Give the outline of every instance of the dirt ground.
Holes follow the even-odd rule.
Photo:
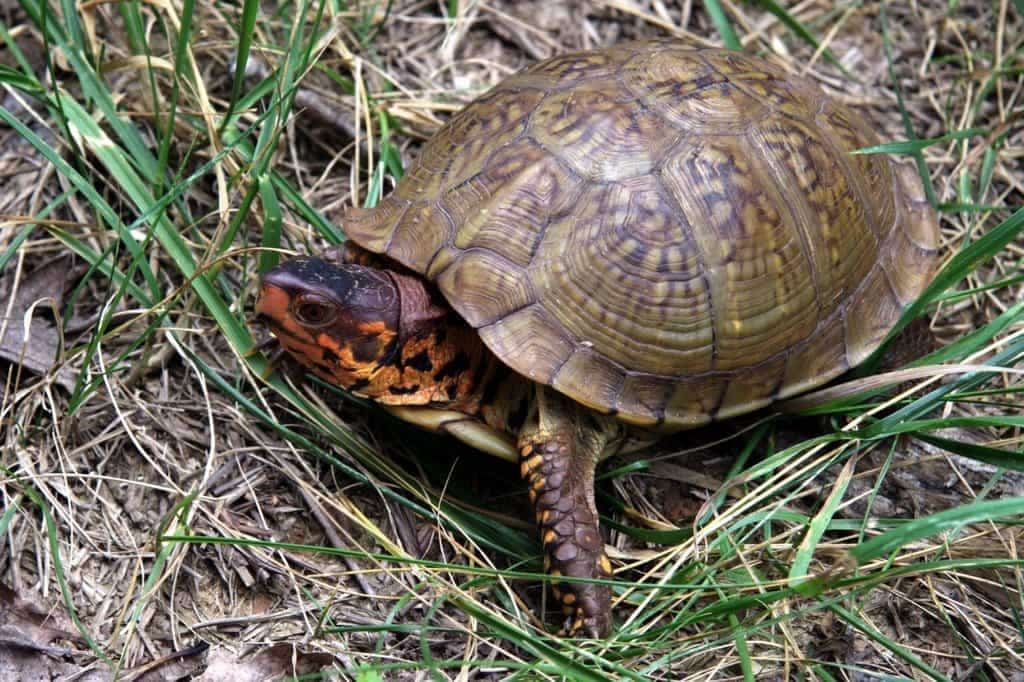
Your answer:
[[[639,642],[579,648],[536,633],[532,646],[501,628],[510,618],[522,629],[540,626],[541,589],[535,580],[477,579],[470,569],[540,570],[529,506],[516,469],[319,389],[353,441],[342,449],[251,376],[164,250],[152,246],[148,259],[170,304],[154,316],[71,253],[59,230],[100,251],[111,245],[110,227],[80,196],[57,202],[71,185],[20,131],[0,123],[0,254],[9,254],[0,273],[0,368],[4,384],[0,410],[0,678],[9,679],[257,680],[316,673],[354,679],[487,679],[559,677],[560,655],[616,677],[608,661],[650,679],[833,679],[1024,679],[1017,524],[980,524],[948,541],[938,536],[903,547],[893,565],[971,558],[1002,559],[989,569],[894,574],[870,591],[768,601],[735,620],[673,625],[679,613],[715,603],[706,593],[650,619]],[[388,138],[405,164],[453,111],[508,74],[547,56],[649,36],[675,36],[699,46],[722,44],[706,5],[655,0],[341,3],[317,69],[306,74],[271,166],[330,221],[365,198],[380,146],[380,123],[363,110],[359,93],[370,93],[395,126]],[[807,0],[785,10],[821,42],[817,49],[771,11],[772,2],[722,3],[746,51],[770,57],[868,116],[883,139],[931,138],[974,127],[982,132],[922,149],[942,216],[944,254],[984,235],[1024,204],[1024,23],[1019,2],[831,3]],[[599,485],[602,514],[651,534],[610,533],[612,556],[620,579],[654,584],[674,563],[721,563],[722,598],[769,593],[785,585],[790,554],[804,526],[781,519],[725,562],[710,535],[681,536],[727,478],[744,438],[763,424],[759,415],[666,440],[651,457],[618,459],[609,466],[628,470]],[[838,481],[850,476],[834,527],[814,554],[819,567],[835,566],[871,518],[918,519],[978,499],[1024,497],[1024,478],[911,438],[890,439],[839,457],[807,454],[800,485],[757,498],[758,510],[816,514]],[[155,147],[150,83],[132,63],[121,16],[113,3],[81,3],[119,109]],[[222,108],[230,94],[239,8],[198,0],[192,49],[205,91]],[[76,153],[46,109],[2,78],[4,107],[69,160],[129,222],[139,216],[94,158]],[[1014,281],[930,308],[929,331],[941,348],[1012,309],[1024,289]],[[222,234],[242,196],[207,171],[184,195],[194,221],[180,230],[196,251]],[[257,262],[246,249],[258,245],[264,206],[256,201],[246,228],[233,239],[218,278],[240,320],[251,313]],[[81,93],[54,47],[50,56],[22,7],[6,3],[0,16],[42,81]],[[828,417],[781,421],[751,455],[754,462],[835,427]],[[960,285],[978,287],[1020,274],[1024,242],[1019,236]],[[1020,378],[1008,373],[998,383],[1001,403],[941,405],[934,414],[1020,413]],[[941,436],[1022,454],[1020,430],[956,426]],[[184,123],[167,154],[186,178],[214,156]],[[299,215],[285,211],[284,245],[308,253],[325,244]],[[257,23],[261,44],[284,44],[290,16],[265,2]],[[156,56],[174,57],[160,27],[181,9],[153,3],[145,8]],[[252,414],[238,393],[335,458],[316,457]],[[281,62],[278,51],[256,50],[249,84]],[[644,610],[642,591],[618,605],[620,621]],[[1020,316],[1000,334],[1005,340],[1024,329]],[[196,117],[197,95],[188,92],[182,110]],[[343,73],[355,86],[353,96],[330,75]],[[997,210],[956,210],[966,199]],[[186,535],[230,541],[160,541]],[[747,635],[742,645],[728,633],[742,625]],[[8,49],[0,48],[2,64],[18,65]],[[387,561],[383,554],[440,564]],[[153,88],[170,89],[160,70]],[[22,228],[40,225],[18,242]]]

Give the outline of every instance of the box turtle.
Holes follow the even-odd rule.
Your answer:
[[[343,217],[347,246],[324,258],[292,258],[263,275],[256,311],[287,352],[325,380],[385,405],[401,418],[457,437],[486,452],[519,460],[540,529],[546,563],[570,634],[604,635],[611,625],[608,583],[578,581],[611,576],[592,493],[595,465],[606,456],[653,441],[656,436],[744,413],[827,382],[870,355],[929,281],[937,259],[938,225],[915,172],[879,155],[850,153],[879,141],[869,126],[852,111],[767,61],[733,51],[692,49],[673,41],[645,41],[555,57],[519,71],[458,112],[432,137],[391,195],[373,209],[352,209]]]

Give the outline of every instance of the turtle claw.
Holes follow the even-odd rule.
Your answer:
[[[262,380],[268,379],[274,372],[280,368],[286,355],[286,351],[275,336],[270,335],[254,344],[243,356],[246,360],[250,359],[261,353],[267,355],[267,363],[266,367],[259,375]]]
[[[583,606],[577,607],[562,607],[566,618],[558,635],[565,637],[575,637],[584,636],[595,639],[604,637],[609,634],[611,627],[607,614],[595,613],[587,615]]]
[[[278,339],[272,335],[270,335],[256,342],[249,350],[245,352],[244,357],[248,359],[260,353],[274,352],[281,349]]]
[[[305,370],[298,362],[292,362],[286,350],[280,343],[278,339],[271,335],[256,343],[244,354],[244,358],[249,359],[260,353],[265,354],[267,360],[266,367],[259,374],[260,379],[265,381],[277,371],[285,373],[298,384],[301,380]]]
[[[282,367],[286,360],[286,350],[279,345],[267,354],[267,364],[266,368],[261,374],[261,378],[265,380]]]

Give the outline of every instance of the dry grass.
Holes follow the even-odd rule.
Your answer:
[[[848,552],[879,530],[973,501],[1024,496],[1024,478],[909,437],[819,443],[776,462],[771,455],[848,423],[808,419],[763,425],[752,420],[673,439],[653,454],[612,463],[627,470],[602,485],[604,513],[636,530],[611,533],[619,578],[639,584],[616,609],[627,638],[575,647],[536,632],[539,583],[477,569],[536,570],[532,525],[516,471],[327,393],[344,431],[323,432],[254,378],[166,249],[152,239],[143,246],[157,296],[148,306],[67,252],[70,239],[99,253],[116,248],[116,266],[149,294],[147,282],[109,224],[54,165],[19,130],[0,128],[0,258],[0,331],[4,390],[0,406],[0,485],[3,501],[0,583],[58,615],[60,650],[28,657],[44,670],[169,679],[206,672],[208,680],[315,670],[328,663],[363,679],[503,678],[524,667],[528,676],[557,675],[567,661],[659,679],[928,676],[1009,680],[1024,676],[1017,524],[984,522],[918,539],[860,568],[878,584],[852,583],[804,596],[786,586],[794,551],[834,490],[841,490],[813,553],[812,574],[841,570]],[[343,207],[364,202],[382,152],[382,119],[392,127],[387,138],[404,161],[459,106],[517,68],[552,54],[644,36],[676,35],[698,44],[720,43],[712,21],[700,3],[620,0],[597,2],[430,2],[368,3],[335,14],[314,69],[305,75],[271,163],[308,204],[336,222]],[[806,1],[787,10],[822,41],[819,50],[803,41],[759,3],[724,5],[745,48],[776,60],[868,114],[886,139],[927,138],[978,127],[979,135],[929,146],[922,151],[943,213],[944,248],[950,253],[982,237],[1024,203],[1024,21],[1009,1],[891,3],[886,9],[894,90],[878,4]],[[239,233],[228,234],[241,200],[258,176],[203,116],[227,110],[240,17],[232,6],[197,0],[190,52],[197,78],[181,82],[180,112],[167,150],[170,175],[185,191],[167,215],[242,320],[251,303],[267,203],[256,201]],[[154,63],[135,58],[116,4],[84,3],[78,7],[118,109],[157,151],[176,57],[164,31],[181,22],[179,6],[142,6]],[[1022,283],[983,288],[1020,274],[1024,243],[1019,237],[958,285],[975,291],[931,307],[931,328],[943,346],[983,328],[1022,300]],[[139,217],[131,196],[87,143],[66,133],[45,106],[8,86],[3,105],[70,163],[128,223]],[[54,48],[48,70],[40,35],[20,8],[6,8],[2,19],[41,81],[85,102],[74,68]],[[995,391],[941,403],[931,416],[1020,414],[1020,376],[1007,372],[982,386]],[[280,64],[292,17],[269,4],[258,18],[250,87]],[[950,424],[944,437],[1022,454],[1020,427]],[[32,303],[48,296],[64,317],[62,370],[40,375],[59,340],[45,304],[37,305],[27,352],[11,342]],[[293,211],[283,210],[283,243],[303,251],[319,249],[323,238]],[[314,457],[238,402],[239,395],[337,458]],[[961,362],[983,363],[1021,337],[1024,319],[1019,313],[994,340]],[[99,660],[64,613],[59,582],[64,576],[76,615],[107,661]],[[736,494],[711,516],[693,521],[722,486]],[[4,598],[8,625],[27,622],[32,609]],[[744,475],[730,469],[746,442],[755,445]],[[184,535],[235,539],[224,543],[166,541]],[[913,399],[943,379],[908,385]],[[309,552],[279,543],[351,550]],[[676,592],[653,589],[668,578],[680,584]],[[331,450],[352,429],[349,451]],[[853,77],[853,81],[826,58],[827,49]],[[256,651],[248,669],[234,661]],[[996,559],[983,567],[954,561]],[[258,106],[241,123],[257,121]]]

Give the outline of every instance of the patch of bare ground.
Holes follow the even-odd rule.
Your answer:
[[[249,373],[167,251],[146,235],[147,220],[132,227],[149,269],[145,278],[106,217],[28,138],[35,134],[130,224],[139,217],[129,192],[44,103],[3,74],[3,104],[25,127],[0,126],[0,378],[0,676],[76,676],[80,679],[266,679],[334,667],[345,678],[372,664],[384,679],[498,679],[541,661],[530,675],[558,677],[560,642],[535,633],[525,642],[501,627],[538,628],[542,594],[537,580],[473,575],[476,569],[540,570],[531,517],[516,470],[318,388],[349,440],[342,449]],[[777,599],[807,526],[841,483],[846,488],[808,569],[814,575],[841,570],[847,551],[885,522],[916,518],[972,502],[1024,495],[1022,476],[910,438],[825,446],[795,459],[796,483],[783,485],[784,470],[760,480],[729,472],[757,418],[670,439],[653,453],[613,461],[627,471],[601,484],[603,513],[642,532],[610,532],[618,578],[641,584],[617,604],[618,623],[637,625],[629,641],[562,652],[582,665],[615,665],[653,679],[776,679],[812,675],[861,680],[883,676],[1022,679],[1020,526],[984,521],[914,541],[864,571],[894,571],[870,589],[847,588]],[[702,3],[619,0],[588,2],[328,2],[318,67],[304,75],[271,165],[303,199],[333,221],[370,193],[386,115],[389,142],[405,163],[457,108],[514,70],[553,54],[666,34],[703,46],[722,43]],[[986,234],[1024,203],[1024,23],[1011,2],[829,3],[809,0],[786,6],[789,16],[821,41],[812,46],[759,3],[722,3],[745,49],[769,57],[867,114],[884,139],[928,138],[977,127],[977,135],[926,146],[922,154],[943,212],[943,250],[949,254]],[[178,82],[180,116],[165,152],[175,182],[200,171],[166,212],[190,250],[202,254],[240,321],[250,312],[266,204],[256,201],[243,229],[219,247],[251,182],[240,154],[227,153],[195,124],[206,106],[223,113],[230,98],[240,11],[235,5],[196,1],[189,77]],[[160,148],[175,49],[165,33],[182,20],[177,4],[139,5],[154,62],[137,57],[116,3],[77,4],[90,46],[118,110],[153,150]],[[1019,236],[957,286],[975,292],[933,306],[929,327],[945,347],[1012,309],[1024,296],[1020,275],[1024,241]],[[24,10],[7,4],[0,12],[6,30],[0,60],[9,69],[30,69],[48,89],[61,89],[104,120],[58,47],[44,41]],[[262,4],[247,89],[281,66],[295,5]],[[1020,413],[1020,377],[1009,372],[990,379],[971,397],[937,405],[933,417]],[[783,421],[758,441],[747,466],[836,426],[824,418]],[[945,438],[1020,454],[1024,447],[1019,428],[972,426],[942,431]],[[283,241],[301,252],[321,249],[325,242],[296,212],[284,209]],[[761,595],[733,616],[680,623],[681,617],[726,599]],[[81,255],[103,254],[152,298],[147,306]],[[983,363],[1024,331],[1019,316],[966,362]],[[974,557],[1004,561],[913,572],[912,566]],[[785,511],[750,535],[738,519]],[[719,489],[727,493],[714,518],[697,523]],[[674,570],[678,592],[659,594],[652,587]],[[944,378],[908,385],[920,395]],[[241,122],[253,123],[267,101],[262,99]],[[282,426],[309,440],[298,444],[283,437]],[[743,517],[730,515],[743,499],[751,502]]]

